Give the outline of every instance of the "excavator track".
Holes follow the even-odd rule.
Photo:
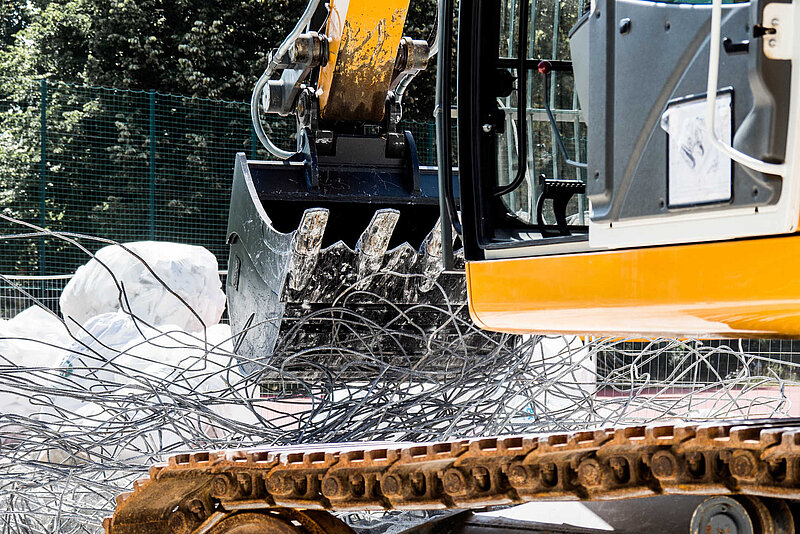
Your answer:
[[[107,534],[166,533],[171,534],[249,532],[350,532],[346,525],[323,511],[474,509],[539,500],[615,500],[660,495],[731,495],[749,503],[755,514],[767,509],[758,498],[800,499],[800,419],[767,420],[615,427],[572,432],[453,440],[427,443],[357,443],[200,452],[172,456],[167,463],[150,467],[149,477],[134,483],[133,491],[118,496],[115,514],[103,522]],[[781,532],[771,526],[755,532]],[[727,504],[711,503],[724,511]]]

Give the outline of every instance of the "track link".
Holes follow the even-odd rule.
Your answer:
[[[173,456],[166,464],[151,466],[149,478],[136,482],[132,492],[119,495],[115,515],[104,522],[107,534],[210,532],[211,526],[236,512],[275,509],[329,510],[333,511],[471,508],[522,503],[533,500],[622,499],[667,494],[721,495],[736,494],[785,499],[800,499],[800,419],[671,425],[633,426],[564,433],[514,436],[411,444],[357,443],[192,453]]]

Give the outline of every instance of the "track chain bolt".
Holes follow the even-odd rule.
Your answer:
[[[457,494],[463,492],[466,488],[466,481],[464,475],[459,470],[451,468],[444,473],[442,480],[445,491],[449,494]]]
[[[268,478],[266,482],[267,489],[270,494],[277,495],[287,495],[292,493],[294,489],[294,485],[292,480],[290,477],[279,475],[273,475]]]
[[[386,475],[381,482],[380,485],[382,492],[386,495],[399,495],[401,492],[401,486],[400,482],[396,476],[392,475]]]
[[[360,474],[352,474],[349,478],[350,486],[353,492],[356,496],[363,497],[366,492],[366,482],[364,476]]]
[[[204,503],[200,499],[195,499],[189,503],[188,509],[197,519],[197,520],[202,522],[206,517],[206,511]]]
[[[557,470],[556,465],[552,463],[541,465],[540,470],[540,477],[543,483],[549,486],[555,486],[557,482]]]
[[[652,473],[658,478],[669,478],[675,476],[677,468],[677,462],[674,456],[669,451],[657,451],[652,457],[650,464]]]
[[[217,498],[224,498],[228,496],[232,491],[232,486],[227,476],[223,475],[218,475],[220,476],[215,477],[212,483],[212,487],[211,491],[213,496]]]
[[[330,498],[334,498],[339,497],[342,492],[342,485],[337,478],[332,476],[328,476],[323,479],[322,484],[322,492],[325,497]]]
[[[688,469],[691,474],[696,477],[701,477],[704,473],[704,458],[701,453],[696,451],[692,451],[687,454],[687,463]]]
[[[614,475],[618,482],[627,482],[629,478],[629,472],[628,463],[626,459],[622,457],[613,457],[608,461]]]
[[[491,486],[491,478],[488,470],[484,467],[479,466],[472,469],[471,473],[473,478],[475,482],[475,486],[482,491],[488,491]]]
[[[424,495],[426,491],[426,479],[424,473],[418,471],[410,474],[409,479],[413,490],[416,495]]]
[[[526,483],[528,478],[528,474],[527,470],[524,465],[520,464],[514,464],[509,468],[508,472],[508,476],[509,480],[513,485],[517,486],[522,485]]]
[[[600,484],[602,476],[601,468],[598,462],[593,459],[587,459],[580,463],[578,467],[578,478],[580,483],[584,486],[596,486]]]
[[[754,460],[748,451],[736,451],[733,455],[730,462],[730,471],[733,476],[741,478],[750,478],[754,477],[756,465]]]
[[[787,463],[785,458],[780,458],[778,459],[774,459],[768,460],[767,469],[771,477],[777,481],[782,481],[786,478],[787,472]]]
[[[252,478],[250,474],[246,473],[238,473],[236,477],[238,484],[238,489],[245,495],[249,495],[253,492],[253,487]]]
[[[305,495],[308,491],[308,480],[303,476],[295,476],[293,479],[293,487],[294,491],[295,491],[301,495]]]
[[[170,516],[168,520],[168,528],[172,534],[186,534],[190,532],[192,528],[190,523],[192,523],[184,512],[180,510],[175,510]]]

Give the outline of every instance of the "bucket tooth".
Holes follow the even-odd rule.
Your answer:
[[[289,285],[290,290],[284,294],[284,301],[296,303],[301,302],[330,303],[345,289],[357,281],[357,275],[355,271],[356,259],[356,253],[342,241],[338,241],[332,245],[320,250],[313,269],[309,271],[307,283],[297,292]]]
[[[418,252],[409,243],[405,242],[387,253],[382,271],[389,275],[375,282],[382,287],[383,293],[393,302],[416,302],[421,278],[416,273],[419,256]]]
[[[356,245],[358,273],[360,278],[376,272],[381,266],[392,235],[400,214],[398,210],[390,209],[381,209],[376,211],[372,219],[365,230],[361,235]]]
[[[441,220],[439,218],[431,231],[426,237],[420,249],[420,272],[424,277],[420,283],[420,290],[424,292],[430,291],[434,286],[439,276],[444,270],[442,258],[442,241]]]
[[[306,286],[311,278],[317,264],[323,236],[329,217],[329,211],[323,208],[305,209],[299,226],[294,235],[289,285],[292,290],[300,291]]]
[[[385,262],[383,268],[386,271],[404,274],[409,274],[413,273],[417,262],[418,255],[416,250],[407,242],[406,242],[385,254]]]

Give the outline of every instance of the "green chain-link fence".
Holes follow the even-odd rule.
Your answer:
[[[235,153],[244,151],[252,159],[269,157],[252,133],[248,103],[203,99],[150,92],[79,86],[42,80],[17,87],[0,99],[0,211],[50,229],[124,241],[152,239],[202,245],[216,253],[223,269],[228,255],[224,237]],[[0,257],[0,273],[23,275],[58,275],[70,273],[87,259],[81,252],[54,239],[22,237],[3,243],[4,253]],[[415,136],[422,165],[435,165],[435,139],[433,123],[405,123]],[[294,147],[294,118],[269,117],[266,128],[271,138],[284,148]],[[2,222],[2,234],[20,233],[20,227]],[[92,251],[100,247],[98,243],[86,243]]]

